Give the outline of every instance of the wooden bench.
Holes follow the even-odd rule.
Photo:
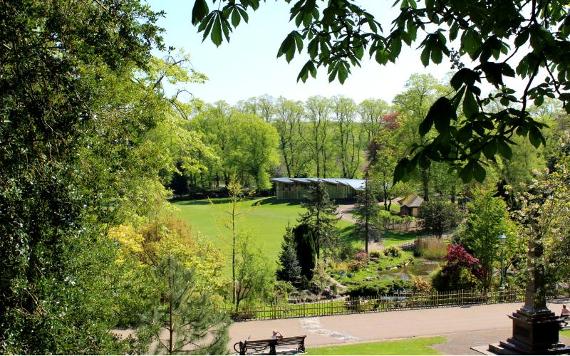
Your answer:
[[[570,330],[570,317],[568,316],[561,316],[561,329],[564,330]]]
[[[303,336],[287,337],[273,339],[253,340],[248,340],[234,344],[234,350],[241,355],[244,355],[250,353],[262,353],[269,348],[269,354],[273,355],[277,354],[277,347],[290,346],[295,347],[293,353],[305,353],[305,348],[304,341],[306,337],[304,334]]]

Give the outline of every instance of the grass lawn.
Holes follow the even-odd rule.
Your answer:
[[[431,337],[427,338],[413,338],[401,340],[366,343],[361,343],[344,345],[314,348],[309,348],[307,354],[340,355],[368,355],[372,354],[387,355],[415,355],[419,354],[424,355],[430,355],[441,354],[436,350],[434,350],[431,346],[442,343],[447,340],[443,337]]]
[[[411,242],[413,242],[418,236],[419,232],[407,232],[385,231],[384,236],[382,240],[384,247],[396,246]],[[344,220],[340,220],[338,225],[341,230],[341,235],[343,238],[351,240],[352,244],[356,247],[360,249],[364,249],[364,244],[363,240],[355,231],[355,225],[351,224]]]
[[[386,231],[384,235],[383,243],[385,247],[395,246],[414,241],[417,237],[418,233],[414,232],[400,232]]]
[[[258,247],[274,268],[277,266],[277,258],[280,251],[284,233],[288,224],[292,226],[296,225],[298,217],[305,210],[299,203],[278,202],[271,198],[257,198],[241,201],[238,206],[237,228],[240,233],[249,235],[251,243]],[[191,226],[194,232],[198,233],[208,240],[213,242],[223,253],[229,262],[231,256],[230,201],[226,198],[219,199],[178,201],[173,204],[179,208],[179,216]],[[337,225],[342,231],[342,236],[346,237],[350,232],[352,223],[340,220]],[[230,270],[230,264],[226,263],[228,274]]]
[[[570,330],[562,330],[559,335],[566,338],[570,338]]]

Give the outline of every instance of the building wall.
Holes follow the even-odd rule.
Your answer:
[[[279,182],[275,182],[275,190],[277,199],[290,200],[301,200],[305,199],[309,192],[310,185],[306,184],[300,184],[296,183],[288,184]],[[330,198],[333,199],[350,199],[356,197],[356,191],[350,187],[339,184],[332,184],[326,183],[325,185]]]

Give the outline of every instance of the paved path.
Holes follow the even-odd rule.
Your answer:
[[[521,303],[510,304],[502,304],[400,311],[336,316],[256,321],[234,323],[230,329],[231,346],[239,340],[269,338],[273,329],[281,332],[284,336],[307,335],[306,341],[307,347],[336,344],[437,335],[446,336],[448,342],[435,347],[445,354],[473,354],[469,347],[496,342],[510,336],[512,323],[507,316],[521,307]],[[557,314],[561,308],[561,303],[548,305]]]

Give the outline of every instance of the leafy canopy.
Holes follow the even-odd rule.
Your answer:
[[[566,111],[570,112],[570,62],[567,55],[570,49],[570,22],[569,9],[564,0],[543,1],[533,0],[452,1],[436,0],[396,0],[393,6],[399,6],[400,10],[389,31],[385,31],[372,14],[352,0],[286,0],[290,7],[290,19],[296,27],[283,40],[277,54],[289,61],[304,50],[308,55],[308,59],[300,71],[298,80],[306,81],[309,75],[316,77],[318,67],[327,68],[329,82],[338,79],[342,84],[348,77],[352,67],[359,66],[366,52],[381,65],[397,61],[403,45],[414,46],[421,50],[421,60],[424,66],[441,63],[444,56],[449,57],[457,71],[451,80],[454,93],[434,101],[418,130],[423,137],[434,127],[438,134],[423,144],[416,146],[409,156],[401,159],[395,170],[395,181],[401,180],[418,165],[425,167],[432,161],[457,161],[460,176],[464,181],[485,179],[484,157],[493,161],[497,155],[510,159],[514,135],[525,137],[536,147],[546,143],[542,132],[543,124],[533,119],[527,110],[531,101],[539,107],[547,97],[562,101]],[[211,11],[207,0],[194,0],[191,22],[217,45],[230,38],[230,32],[242,22],[248,22],[250,12],[258,10],[261,0],[212,0],[216,9]],[[496,89],[490,95],[482,95],[481,86],[485,81]],[[514,81],[522,82],[525,90],[519,94],[511,86]],[[492,110],[488,104],[498,102]],[[505,77],[515,78],[506,83]]]

